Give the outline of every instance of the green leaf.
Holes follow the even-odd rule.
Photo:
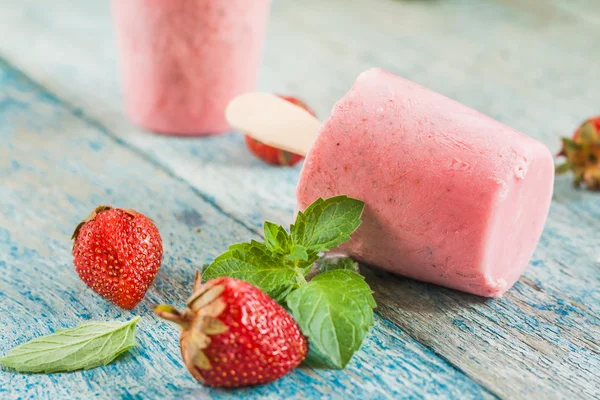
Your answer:
[[[377,306],[372,296],[372,292],[362,276],[350,270],[334,270],[317,275],[307,284],[293,291],[287,298],[287,305],[293,316],[321,359],[326,359],[328,365],[337,368],[344,368],[350,360],[353,354],[359,349],[368,330],[373,324],[373,308]]]
[[[306,366],[310,367],[314,369],[329,369],[333,368],[338,369],[340,368],[332,364],[328,357],[325,356],[316,349],[315,346],[309,346],[309,351],[303,363]]]
[[[284,257],[287,262],[289,262],[293,263],[299,261],[308,261],[309,259],[309,255],[305,247],[300,245],[293,245],[289,253]]]
[[[275,253],[263,243],[253,241],[249,243],[244,243],[233,245],[223,254],[214,260],[212,264],[204,271],[203,278],[207,280],[219,277],[226,276],[246,281],[261,289],[275,299],[280,299],[283,294],[289,291],[290,286],[294,285],[295,271],[284,262],[282,255]]]
[[[566,151],[567,150],[580,150],[581,148],[581,146],[573,140],[569,138],[563,137],[561,140]]]
[[[558,174],[563,174],[571,170],[571,166],[568,162],[559,165],[555,167],[555,173]]]
[[[310,270],[315,261],[319,258],[318,252],[308,252],[306,248],[299,244],[294,244],[288,232],[281,226],[266,221],[264,225],[265,237],[265,244],[269,249],[275,253],[283,255],[283,262],[290,268],[298,268],[301,274],[306,275]]]
[[[288,295],[294,290],[298,288],[298,285],[295,283],[290,283],[290,285],[285,285],[281,286],[278,290],[276,290],[271,293],[270,292],[270,297],[280,304],[285,307],[285,301]]]
[[[120,355],[135,345],[135,326],[141,317],[136,317],[130,321],[124,322],[88,322],[71,329],[59,330],[52,334],[34,339],[10,350],[5,357],[0,358],[0,363],[5,366],[18,372],[41,373],[67,372],[83,369],[89,369],[108,364]]]
[[[344,256],[340,256],[338,257],[326,257],[322,258],[317,261],[317,268],[321,273],[339,269],[346,270],[350,270],[359,273],[359,264],[351,258]]]
[[[199,269],[202,274],[203,274],[206,269],[210,266],[210,264],[204,263],[204,265],[203,263]]]
[[[269,249],[276,253],[285,254],[289,252],[291,245],[291,239],[288,233],[282,226],[266,221],[264,224],[265,244]]]
[[[307,276],[312,269],[316,261],[320,258],[319,253],[315,252],[307,252],[305,247],[300,245],[294,244],[291,250],[290,254],[286,255],[285,258],[286,262],[291,263],[293,267],[298,269],[298,273],[303,276]]]
[[[330,250],[347,241],[350,239],[350,234],[356,230],[361,222],[360,218],[365,204],[362,201],[350,198],[346,196],[336,196],[326,200],[318,199],[303,212],[299,212],[295,222],[291,227],[291,237],[294,244],[301,245],[305,247],[308,253],[317,253]]]

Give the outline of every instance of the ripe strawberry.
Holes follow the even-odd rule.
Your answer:
[[[264,384],[283,377],[303,361],[308,351],[308,344],[295,321],[280,305],[259,289],[246,282],[226,277],[216,278],[202,285],[199,273],[197,273],[192,296],[188,300],[186,309],[182,313],[167,305],[156,306],[155,311],[160,317],[177,323],[181,326],[180,345],[184,363],[194,378],[203,384],[214,387],[237,387]]]
[[[163,252],[161,237],[157,228],[149,218],[135,211],[115,208],[108,206],[99,206],[82,222],[77,227],[72,237],[74,241],[73,250],[75,269],[83,282],[103,297],[122,308],[131,310],[141,300],[152,283],[161,265]]]
[[[269,164],[276,165],[292,166],[301,161],[305,157],[267,145],[246,135],[245,137],[246,143],[251,152],[264,161]],[[303,108],[314,116],[315,114],[305,103],[298,99],[293,97],[278,95],[287,101]]]
[[[589,190],[600,190],[600,116],[586,120],[576,131],[572,139],[566,138],[562,138],[563,146],[560,153],[557,155],[566,157],[567,161],[556,168],[556,172],[559,174],[570,171],[574,171],[574,185],[579,186],[583,181]]]

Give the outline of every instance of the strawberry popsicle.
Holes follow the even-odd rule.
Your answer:
[[[270,4],[270,0],[112,0],[113,17],[119,52],[125,105],[130,119],[139,126],[157,132],[186,135],[201,135],[225,132],[231,130],[224,117],[224,111],[227,104],[235,96],[253,89],[255,85]]]
[[[363,200],[366,204],[362,225],[350,241],[340,249],[356,259],[405,276],[488,297],[499,297],[513,285],[526,267],[540,237],[548,212],[553,190],[554,168],[552,155],[543,144],[461,104],[409,81],[379,69],[372,69],[360,75],[352,89],[336,104],[330,117],[321,127],[307,155],[297,190],[298,208],[303,209],[317,199],[343,194]]]

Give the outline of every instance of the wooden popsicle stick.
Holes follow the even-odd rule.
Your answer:
[[[256,92],[243,94],[233,99],[228,105],[225,113],[227,121],[230,125],[251,137],[268,145],[297,154],[305,156],[312,144],[321,125],[320,121],[305,110],[273,94]]]

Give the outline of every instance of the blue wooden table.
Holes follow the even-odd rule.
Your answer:
[[[186,371],[179,355],[177,329],[153,316],[151,305],[166,302],[182,306],[189,293],[195,269],[224,251],[229,244],[259,237],[263,220],[289,224],[295,207],[294,191],[299,169],[267,167],[248,153],[239,134],[205,138],[172,138],[143,132],[130,125],[122,111],[107,2],[4,0],[0,8],[0,345],[2,352],[31,338],[90,320],[128,319],[140,314],[136,348],[109,366],[71,374],[23,375],[0,370],[0,398],[64,399],[69,398],[307,398],[588,399],[600,397],[600,195],[573,189],[567,177],[558,179],[547,228],[525,274],[503,299],[490,300],[390,275],[369,267],[362,267],[378,303],[375,326],[346,370],[336,371],[301,368],[273,384],[231,393],[201,387]],[[362,0],[275,0],[260,83],[263,90],[294,94],[306,100],[324,118],[362,70],[378,65],[446,94],[539,139],[553,149],[559,148],[559,136],[569,134],[583,118],[600,113],[599,3],[593,0],[520,2],[513,0],[477,2],[454,0],[424,1]],[[165,248],[163,266],[145,299],[131,312],[122,311],[99,298],[78,279],[72,264],[70,234],[77,223],[100,203],[136,209],[152,217],[161,231]]]

